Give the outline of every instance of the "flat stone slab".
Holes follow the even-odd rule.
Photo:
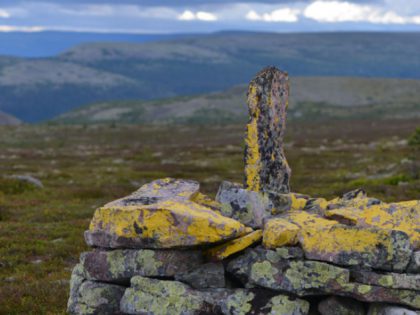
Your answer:
[[[329,227],[316,227],[304,229],[299,232],[299,241],[305,253],[305,257],[309,259],[318,260],[329,262],[343,266],[358,266],[371,267],[376,269],[394,271],[404,271],[409,262],[411,254],[411,249],[408,237],[404,232],[384,230],[375,228],[363,228],[341,225],[334,225]]]
[[[420,311],[415,311],[400,306],[383,304],[381,303],[371,303],[369,307],[367,315],[419,315]]]
[[[83,276],[83,269],[81,265],[77,265],[73,271],[70,283],[70,296],[68,301],[67,310],[68,314],[87,315],[107,315],[122,314],[120,311],[120,301],[126,288],[118,285],[98,282],[86,280]]]
[[[192,198],[194,195],[198,194],[200,186],[198,181],[170,178],[161,179],[155,180],[142,186],[141,188],[129,195],[120,199],[113,201],[105,205],[104,207],[119,207],[139,205],[148,205],[167,200],[179,199],[184,200]]]
[[[408,201],[388,204],[384,203],[367,206],[363,205],[327,210],[325,214],[326,216],[341,222],[362,227],[376,227],[391,230],[397,230],[405,232],[409,237],[411,245],[415,249],[420,249],[420,201],[416,200]]]
[[[287,296],[274,293],[263,289],[216,289],[203,291],[195,290],[187,285],[177,281],[172,281],[152,279],[140,277],[134,277],[131,282],[131,287],[126,290],[121,302],[121,309],[124,313],[133,314],[172,315],[178,314],[191,315],[207,314],[210,315],[229,315],[233,314],[250,315],[260,314],[293,315],[304,315],[308,314],[309,308],[309,303],[301,299],[291,298]]]
[[[283,259],[274,251],[261,248],[248,249],[244,254],[232,260],[227,267],[228,272],[232,274],[246,285],[257,285],[269,289],[287,292],[301,296],[317,294],[328,294],[333,292],[339,283],[347,283],[349,280],[349,271],[345,269],[321,262],[314,261],[292,260]]]
[[[88,231],[84,232],[87,245],[108,248],[174,248],[213,244],[229,240],[246,234],[247,228],[238,221],[223,216],[202,205],[186,200],[175,199],[163,201],[155,204],[147,205],[112,206],[100,208],[96,210]]]
[[[388,288],[401,289],[407,289],[420,291],[420,275],[416,275],[395,273],[376,273],[376,272],[360,270],[361,271],[352,271],[351,275],[355,282],[386,287]]]
[[[90,280],[118,283],[129,283],[130,278],[137,275],[152,277],[172,277],[179,273],[183,273],[204,263],[201,251],[163,250],[151,250],[147,249],[133,250],[128,249],[124,250],[115,250],[107,251],[97,250],[86,252],[81,255],[80,262],[84,270],[84,276]]]
[[[262,230],[257,230],[246,235],[217,246],[206,251],[206,256],[211,260],[222,260],[232,255],[244,250],[254,244],[258,242],[262,239]]]

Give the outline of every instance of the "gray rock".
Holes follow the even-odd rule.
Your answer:
[[[318,304],[318,311],[323,315],[364,315],[366,314],[364,306],[362,303],[356,300],[342,297],[330,296]]]
[[[361,271],[352,271],[351,273],[352,279],[357,282],[374,285],[381,286],[389,288],[402,289],[420,290],[420,275],[407,274],[393,273],[378,273],[371,271],[359,270]]]
[[[77,265],[73,271],[70,283],[70,296],[68,301],[67,310],[69,314],[86,315],[93,315],[122,314],[120,311],[120,301],[126,288],[125,287],[111,284],[90,281],[83,278],[83,269],[81,265]]]
[[[281,247],[275,249],[276,253],[279,257],[279,258],[286,259],[303,259],[304,255],[304,254],[301,248],[299,247]]]
[[[349,271],[345,269],[321,262],[313,261],[291,260],[283,259],[274,251],[258,247],[254,249],[249,249],[242,255],[232,260],[227,267],[227,271],[247,285],[255,285],[273,290],[284,291],[301,296],[317,294],[332,294],[340,283],[345,283],[349,281]]]
[[[415,311],[398,306],[383,304],[374,303],[369,306],[368,315],[419,315],[420,313],[420,312]]]
[[[245,188],[256,191],[270,192],[275,194],[280,193],[287,193],[290,191],[289,182],[291,174],[291,170],[286,160],[283,149],[283,139],[286,126],[286,115],[289,93],[288,75],[274,67],[267,67],[258,73],[254,79],[250,82],[248,91],[247,100],[249,111],[249,119],[245,141]]]
[[[201,251],[195,250],[190,251],[176,250],[150,250],[146,249],[140,250],[117,250],[108,251],[96,250],[83,253],[80,259],[81,265],[83,266],[86,278],[93,280],[108,282],[121,283],[129,282],[130,278],[137,275],[152,277],[173,277],[178,273],[182,273],[193,268],[197,267],[203,263],[203,259]]]
[[[220,261],[219,263],[207,263],[185,273],[176,274],[174,279],[188,284],[192,287],[196,289],[217,288],[224,288],[226,284],[225,281],[225,273],[223,265]]]
[[[185,200],[190,198],[199,192],[199,183],[192,180],[188,180],[169,178],[164,178],[153,181],[144,185],[136,191],[129,195],[120,199],[110,202],[103,207],[113,207],[135,205],[147,205],[171,199],[171,200],[178,199]]]
[[[120,304],[121,311],[128,314],[168,315],[179,315],[217,314],[209,303],[205,301],[203,294],[192,289],[187,285],[177,281],[167,281],[152,279],[136,276],[131,279],[131,287],[126,290]]]
[[[271,216],[271,211],[274,206],[267,194],[248,190],[243,188],[238,184],[225,181],[220,185],[216,198],[216,200],[222,204],[221,213],[225,216],[235,219],[246,225],[256,228],[262,227],[264,219]]]
[[[415,251],[413,253],[408,266],[407,268],[407,272],[416,274],[420,273],[420,251]]]
[[[7,177],[13,179],[28,183],[38,188],[44,188],[44,186],[40,180],[32,176],[28,175],[12,175]]]

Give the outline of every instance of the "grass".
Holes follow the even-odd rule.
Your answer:
[[[2,175],[29,174],[40,179],[44,183],[45,189],[36,189],[9,179],[0,178],[0,314],[64,314],[68,295],[70,273],[81,252],[88,250],[82,238],[96,207],[129,193],[141,185],[156,178],[168,176],[197,179],[201,182],[203,192],[214,196],[222,179],[241,182],[243,174],[243,125],[232,125],[220,127],[180,126],[175,127],[120,125],[113,124],[88,126],[25,126],[0,128],[0,171]],[[418,152],[418,145],[408,145],[408,138],[420,124],[420,120],[397,120],[399,121],[307,123],[291,122],[287,131],[286,154],[293,170],[292,181],[293,191],[330,198],[361,185],[371,195],[386,201],[394,201],[418,198],[420,188]]]

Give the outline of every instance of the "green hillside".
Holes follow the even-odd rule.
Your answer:
[[[340,77],[293,77],[291,81],[291,98],[289,112],[289,118],[299,120],[360,119],[411,118],[420,117],[420,80],[378,79],[346,78]],[[102,102],[83,107],[60,116],[53,121],[59,123],[106,123],[113,122],[136,123],[193,123],[204,124],[245,122],[247,118],[246,95],[246,85],[240,85],[222,92],[206,94],[195,96],[169,98],[150,101],[124,101]]]
[[[342,76],[403,78],[420,79],[420,42],[418,33],[327,33],[293,34],[223,32],[207,35],[193,36],[175,40],[137,44],[133,43],[101,43],[83,44],[53,58],[24,59],[20,58],[0,57],[0,110],[12,114],[25,121],[34,122],[45,120],[86,104],[114,100],[146,100],[221,91],[235,85],[246,83],[264,66],[275,65],[289,72],[291,76]]]

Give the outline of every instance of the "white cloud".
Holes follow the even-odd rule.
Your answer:
[[[303,13],[305,17],[321,22],[333,23],[340,22],[365,22],[381,24],[420,24],[420,16],[402,16],[393,11],[383,8],[370,5],[363,5],[342,1],[329,1],[319,0],[314,2],[313,2],[306,7]]]
[[[0,18],[10,18],[11,16],[11,14],[7,11],[3,9],[0,9]]]
[[[207,12],[203,11],[193,12],[189,10],[185,10],[183,13],[178,16],[178,20],[187,21],[199,20],[200,21],[217,21],[218,17],[214,14]]]
[[[281,9],[277,9],[267,13],[260,14],[253,10],[249,11],[246,15],[246,19],[253,21],[277,22],[297,22],[298,20],[298,15],[300,14],[300,10],[296,9],[287,8],[283,8]]]
[[[0,32],[38,32],[46,30],[42,27],[38,26],[18,26],[4,25],[0,25]]]

